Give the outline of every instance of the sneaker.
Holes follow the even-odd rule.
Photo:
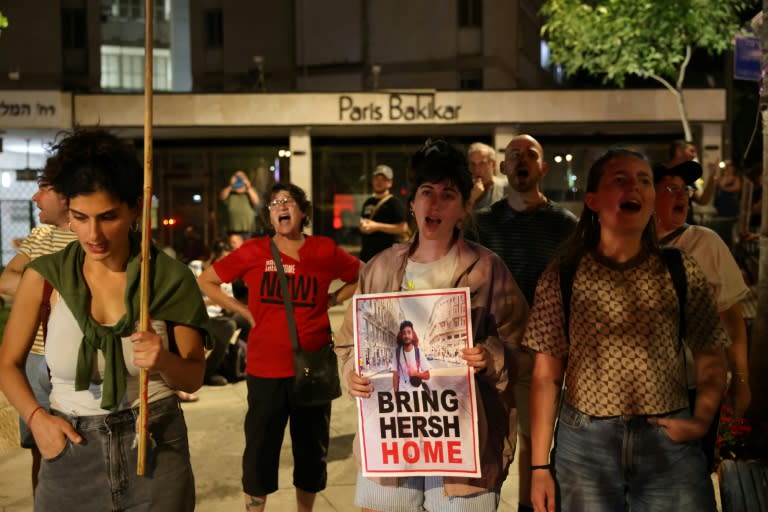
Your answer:
[[[217,374],[214,374],[204,379],[204,383],[209,386],[224,386],[228,384],[227,379],[221,375]]]

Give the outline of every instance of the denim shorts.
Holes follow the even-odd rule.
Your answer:
[[[592,417],[581,412],[564,402],[559,416],[553,460],[560,510],[564,512],[573,511],[610,512],[629,510],[633,512],[657,512],[677,511],[706,512],[715,510],[714,492],[702,449],[698,441],[678,443],[671,440],[663,427],[648,422],[648,416],[615,417]],[[686,408],[656,417],[660,418],[690,418],[690,410]]]
[[[50,402],[51,384],[46,361],[44,355],[29,353],[27,357],[25,369],[26,376],[36,400],[42,406],[47,410],[50,408]],[[35,447],[35,441],[30,430],[27,426],[25,421],[20,417],[19,420],[20,444],[22,448],[31,448]]]
[[[147,444],[144,476],[137,476],[137,450],[134,446],[137,409],[130,409],[107,415],[72,417],[57,411],[51,412],[67,420],[84,439],[80,444],[74,444],[68,440],[61,454],[49,459],[43,459],[35,495],[35,512],[77,512],[132,511],[193,511],[195,506],[195,486],[190,460],[186,424],[177,398],[174,396],[151,403],[149,407],[149,431],[152,439]]]
[[[446,496],[442,476],[423,477],[401,477],[401,485],[396,487],[379,485],[358,472],[354,501],[357,506],[383,512],[451,512],[491,512],[497,510],[500,498],[500,490],[496,489],[464,496]]]

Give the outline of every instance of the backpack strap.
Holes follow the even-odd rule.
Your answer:
[[[671,242],[678,237],[690,227],[690,225],[684,223],[683,225],[677,228],[659,240],[659,245],[663,246],[667,246]]]
[[[48,280],[44,280],[43,291],[40,309],[40,320],[43,332],[43,344],[46,343],[48,330],[48,321],[50,317],[51,309],[50,299],[52,294],[53,288],[51,284]]]
[[[569,327],[570,313],[570,305],[572,294],[572,290],[575,270],[578,266],[578,261],[572,266],[563,266],[561,261],[559,272],[560,289],[562,301],[563,323],[563,327],[567,345],[570,345]]]
[[[682,346],[686,331],[686,323],[685,306],[687,298],[687,279],[681,251],[673,247],[664,247],[662,250],[662,256],[672,280],[673,284],[678,300],[680,318],[679,319],[679,326],[678,337],[680,346]]]

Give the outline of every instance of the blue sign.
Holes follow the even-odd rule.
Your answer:
[[[735,41],[734,64],[734,78],[744,80],[759,81],[761,68],[761,48],[759,38],[754,36],[736,36]]]

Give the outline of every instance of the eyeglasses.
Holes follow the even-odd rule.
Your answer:
[[[666,192],[666,193],[673,197],[686,196],[690,199],[694,194],[695,190],[692,186],[687,186],[681,187],[677,185],[669,185],[663,188]]]
[[[296,201],[291,197],[285,197],[278,199],[274,199],[269,203],[269,207],[270,209],[274,207],[282,206],[283,205],[294,204]]]

